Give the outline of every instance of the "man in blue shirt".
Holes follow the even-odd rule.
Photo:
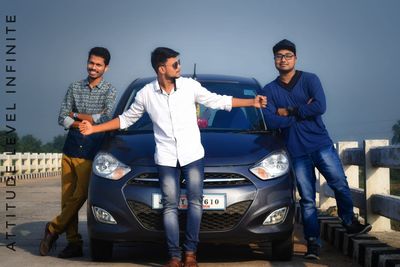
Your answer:
[[[83,120],[89,121],[95,124],[103,123],[111,119],[111,113],[115,104],[116,92],[114,87],[103,79],[103,74],[107,71],[110,59],[110,53],[106,48],[100,47],[95,47],[90,50],[88,57],[87,66],[88,78],[75,82],[70,85],[62,103],[58,121],[60,125],[69,130],[63,149],[61,182],[62,184],[61,213],[50,222],[46,224],[44,236],[40,244],[39,253],[43,256],[47,255],[60,234],[65,232],[68,243],[67,247],[57,256],[61,258],[69,258],[82,256],[82,238],[78,231],[78,213],[87,198],[89,181],[92,167],[92,161],[99,147],[98,145],[104,135],[100,134],[94,135],[88,137],[83,136],[78,129]]]
[[[326,104],[325,95],[319,78],[314,74],[294,69],[297,60],[295,44],[285,39],[276,44],[273,48],[276,69],[279,71],[279,76],[263,88],[261,94],[267,96],[268,104],[264,112],[267,125],[270,129],[280,129],[288,149],[296,176],[297,187],[301,198],[300,205],[304,228],[304,235],[307,241],[307,250],[305,257],[311,259],[319,259],[320,240],[319,235],[320,231],[317,216],[317,212],[315,199],[316,195],[316,179],[314,168],[319,170],[335,193],[338,209],[338,214],[348,234],[352,235],[369,232],[371,225],[361,225],[354,216],[351,194],[340,160],[322,120],[321,116],[326,110]]]

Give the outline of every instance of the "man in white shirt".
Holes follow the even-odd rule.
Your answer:
[[[253,99],[242,99],[219,95],[210,92],[194,79],[180,77],[181,65],[178,57],[179,53],[171,49],[163,47],[158,47],[152,52],[151,63],[157,75],[157,79],[143,87],[136,95],[134,103],[122,115],[106,123],[98,125],[92,125],[88,122],[84,121],[80,127],[81,134],[88,135],[93,133],[126,128],[133,124],[147,111],[152,121],[156,145],[155,154],[155,162],[158,167],[160,186],[162,194],[163,214],[163,219],[170,259],[166,266],[177,267],[182,266],[179,242],[178,205],[180,192],[179,179],[181,171],[187,182],[186,189],[188,202],[187,219],[184,247],[185,253],[184,266],[197,266],[196,254],[202,211],[204,165],[203,166],[204,149],[201,143],[200,132],[197,124],[196,109],[196,102],[211,108],[230,111],[232,107],[244,107],[248,106],[265,107],[268,101],[265,96],[257,96]]]

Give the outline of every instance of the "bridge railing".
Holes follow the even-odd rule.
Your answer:
[[[61,162],[62,154],[58,153],[22,153],[8,154],[4,153],[0,155],[0,176],[9,176],[31,174],[56,172],[61,170]]]
[[[358,142],[338,142],[336,146],[343,165],[352,194],[354,205],[360,212],[363,216],[365,220],[373,226],[373,231],[390,231],[391,227],[390,220],[400,221],[400,197],[396,196],[390,195],[390,168],[395,169],[400,169],[400,145],[389,146],[389,140],[364,140],[362,146],[364,147],[358,147]],[[336,205],[333,192],[327,184],[323,176],[317,173],[318,180],[317,185],[319,196],[319,206],[323,210]],[[360,168],[363,168],[364,174],[364,189],[359,188]]]
[[[400,221],[400,197],[396,196],[390,195],[390,173],[389,168],[400,169],[400,146],[389,146],[389,140],[365,140],[361,148],[358,147],[358,142],[338,142],[336,146],[343,165],[352,194],[354,205],[363,215],[365,220],[373,226],[373,231],[391,231],[390,219]],[[0,177],[18,175],[48,173],[59,172],[61,169],[61,162],[62,154],[56,153],[17,153],[12,155],[0,154]],[[319,206],[323,210],[336,205],[334,194],[327,184],[323,176],[317,173],[318,180],[317,185],[317,190],[319,193]],[[359,188],[359,168],[364,168],[364,189]]]

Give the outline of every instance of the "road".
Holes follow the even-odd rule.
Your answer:
[[[17,181],[15,186],[8,186],[0,183],[0,201],[1,205],[0,216],[0,266],[22,266],[144,266],[163,266],[167,258],[164,247],[160,245],[148,244],[128,244],[115,246],[113,261],[108,263],[95,263],[90,260],[86,227],[86,206],[82,208],[79,215],[80,221],[79,227],[85,241],[84,246],[84,257],[71,259],[58,259],[57,255],[66,245],[65,235],[60,236],[57,242],[57,250],[51,252],[49,256],[43,257],[38,255],[38,245],[42,237],[45,224],[59,212],[60,206],[60,177],[55,177]],[[323,244],[321,260],[317,261],[306,260],[302,257],[306,248],[302,240],[301,225],[296,225],[295,244],[295,254],[291,262],[272,262],[265,260],[265,255],[254,246],[234,246],[200,245],[198,255],[200,266],[256,267],[257,266],[338,266],[343,267],[354,266],[352,260],[342,254],[329,244]],[[13,241],[15,252],[6,246],[12,247]]]

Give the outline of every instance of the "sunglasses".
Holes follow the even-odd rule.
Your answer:
[[[178,60],[172,64],[170,65],[174,68],[173,69],[177,70],[175,69],[179,68],[177,67],[181,65],[180,59]],[[160,64],[163,66],[168,66],[165,64]]]

